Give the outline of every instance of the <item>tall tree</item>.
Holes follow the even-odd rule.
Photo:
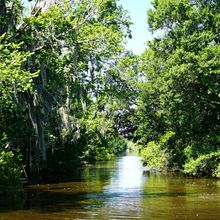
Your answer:
[[[169,143],[166,147],[172,159],[172,166],[176,162],[180,167],[184,165],[188,156],[195,158],[202,154],[205,154],[211,151],[219,151],[219,134],[220,130],[219,111],[220,103],[219,92],[219,67],[220,63],[219,56],[220,51],[219,42],[219,19],[220,9],[218,1],[206,1],[198,0],[194,1],[184,0],[171,0],[167,1],[161,0],[155,0],[153,3],[154,8],[148,12],[148,20],[151,32],[159,31],[161,36],[156,38],[149,43],[149,47],[143,55],[143,71],[146,73],[147,81],[144,85],[144,91],[142,95],[142,104],[139,108],[143,115],[147,115],[147,125],[144,121],[142,126],[155,130],[153,137],[149,134],[145,140],[159,139],[162,135],[168,131],[172,131],[176,134],[173,138],[175,142]],[[191,156],[184,155],[183,151],[187,146],[191,146]]]
[[[22,111],[15,117],[23,117],[28,128],[29,136],[22,146],[26,156],[26,162],[31,170],[38,170],[47,165],[47,155],[50,155],[50,164],[53,160],[56,151],[63,152],[68,156],[68,145],[72,151],[71,156],[83,155],[89,148],[92,135],[87,138],[89,118],[91,113],[94,117],[100,116],[100,120],[110,120],[105,107],[112,97],[117,97],[116,88],[118,84],[122,88],[127,86],[117,71],[117,57],[123,54],[123,43],[126,37],[130,35],[129,28],[130,23],[127,16],[122,7],[117,5],[117,0],[106,0],[102,1],[96,0],[90,1],[86,0],[80,1],[76,0],[70,1],[40,1],[34,1],[29,14],[22,17],[22,7],[20,1],[2,1],[3,7],[1,13],[5,15],[4,23],[5,27],[1,29],[8,37],[8,41],[19,45],[17,55],[24,54],[24,58],[18,57],[20,71],[23,71],[23,83],[26,89],[18,91],[17,101],[22,107]],[[10,26],[8,19],[11,10],[17,16],[16,23]],[[98,142],[107,141],[107,128],[105,134],[98,137]],[[11,54],[12,58],[8,61],[2,60],[4,65],[12,60],[15,54]],[[101,134],[103,129],[99,126],[97,132]],[[25,114],[29,115],[29,123]],[[1,81],[5,84],[5,78]]]

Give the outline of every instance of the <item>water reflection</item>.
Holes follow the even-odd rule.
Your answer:
[[[106,210],[110,210],[109,214],[109,218],[116,219],[123,218],[127,219],[132,218],[141,218],[141,196],[145,179],[143,175],[143,171],[139,156],[126,156],[117,161],[117,166],[118,168],[116,173],[111,177],[109,185],[105,186],[103,192],[107,199],[105,201],[105,206],[104,206]]]
[[[142,199],[142,205],[150,210],[148,214],[151,218],[156,219],[210,219],[214,220],[220,219],[220,190],[216,187],[219,180],[212,179],[206,178],[188,178],[180,175],[166,174],[150,174],[148,177],[148,181],[144,188],[144,193]],[[145,211],[142,213],[142,217],[147,215]]]
[[[89,193],[87,197],[91,203],[90,205],[86,206],[87,210],[82,213],[87,214],[87,218],[92,218],[91,215],[96,219],[118,219],[125,218],[123,219],[140,218],[141,216],[140,210],[141,204],[141,197],[142,189],[145,179],[143,175],[143,171],[139,156],[126,156],[116,160],[114,163],[110,162],[106,163],[101,163],[97,165],[95,171],[91,167],[89,170],[85,171],[84,175],[90,173],[89,181],[96,181],[98,180],[97,176],[101,176],[105,178],[101,180],[103,184],[102,192],[93,193]]]
[[[110,180],[110,184],[105,187],[104,188],[104,193],[108,194],[109,193],[115,193],[127,195],[135,193],[133,192],[140,193],[142,190],[142,188],[144,181],[143,171],[139,156],[126,156],[117,161],[117,166],[118,168],[116,173],[112,176]]]
[[[43,219],[47,220],[52,219],[94,219],[98,220],[113,219],[191,219],[209,219],[216,220],[220,219],[220,180],[204,178],[188,178],[178,175],[154,173],[143,173],[142,165],[138,156],[124,156],[112,161],[99,163],[82,169],[77,179],[75,175],[71,182],[64,182],[60,183],[29,186],[22,197],[6,198],[0,198],[0,220],[6,220]]]

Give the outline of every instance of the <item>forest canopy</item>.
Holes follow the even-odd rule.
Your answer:
[[[140,57],[125,49],[126,39],[132,37],[130,29],[132,22],[126,12],[117,0],[46,0],[29,1],[31,6],[27,8],[21,0],[0,0],[0,164],[1,184],[9,183],[18,185],[22,164],[29,174],[38,173],[46,170],[52,172],[69,172],[82,163],[109,159],[126,149],[128,140],[133,141],[139,148],[144,161],[151,167],[155,167],[159,169],[178,170],[191,175],[205,175],[220,176],[220,88],[219,84],[220,64],[220,6],[218,1],[191,0],[154,0],[147,16],[150,31],[156,36],[150,41]]]
[[[130,104],[132,87],[126,81],[126,72],[128,72],[129,63],[134,57],[131,52],[125,50],[123,46],[126,38],[130,36],[129,27],[131,23],[126,12],[115,0],[51,1],[31,1],[31,6],[29,10],[18,0],[0,0],[0,15],[1,19],[0,32],[0,128],[0,142],[1,160],[4,165],[0,169],[7,180],[6,166],[14,166],[6,158],[5,154],[11,157],[21,158],[20,163],[24,164],[28,173],[40,172],[45,169],[62,172],[73,170],[80,161],[92,161],[109,159],[114,155],[124,150],[126,146],[126,141],[119,133],[119,117]],[[2,178],[1,182],[7,181]]]
[[[148,162],[161,167],[167,167],[171,169],[181,169],[184,173],[196,175],[208,175],[219,176],[220,162],[220,138],[220,89],[219,85],[220,81],[220,37],[219,33],[220,15],[220,8],[219,1],[209,1],[197,0],[193,1],[185,0],[154,0],[152,9],[148,11],[148,23],[152,32],[161,31],[161,36],[148,43],[148,47],[141,57],[142,62],[141,67],[143,73],[147,78],[147,82],[140,85],[141,91],[139,108],[138,113],[140,123],[138,127],[137,134],[143,144],[147,145],[142,152]]]

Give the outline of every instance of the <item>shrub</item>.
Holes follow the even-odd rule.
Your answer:
[[[140,152],[143,162],[146,162],[150,168],[156,168],[159,170],[163,170],[167,169],[169,160],[170,158],[169,154],[166,151],[166,146],[171,137],[175,134],[174,133],[169,131],[162,136],[161,137],[158,143],[154,141],[148,142],[146,148],[142,149]]]
[[[219,162],[214,173],[214,176],[220,178],[220,164]]]
[[[191,158],[185,163],[183,173],[195,176],[209,175],[215,177],[215,176],[218,177],[220,176],[220,151],[216,151],[218,152],[214,152],[207,154],[205,154],[201,155],[194,159],[195,158]]]
[[[88,149],[86,150],[84,154],[84,158],[85,160],[90,162],[95,161],[104,161],[112,159],[114,156],[126,150],[127,146],[127,140],[120,136],[116,136],[116,137],[111,136],[109,137],[101,140],[95,144],[91,145],[88,145]]]
[[[150,168],[156,168],[160,170],[162,170],[167,167],[168,160],[168,156],[165,151],[161,149],[161,146],[153,141],[152,141],[147,144],[147,147],[142,150],[141,151],[141,155],[143,159],[143,162],[146,162]]]
[[[4,192],[9,192],[20,191],[22,187],[21,177],[22,171],[21,167],[19,166],[20,154],[16,153],[16,154],[11,151],[5,152],[6,151],[2,151],[0,154],[0,185],[2,189],[0,189]]]

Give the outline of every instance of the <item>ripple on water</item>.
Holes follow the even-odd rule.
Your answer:
[[[68,220],[79,219],[83,220],[87,219],[104,220],[109,219],[113,220],[124,219],[153,219],[157,220],[172,219],[203,219],[220,220],[220,180],[216,180],[205,178],[188,178],[178,175],[143,173],[142,165],[139,157],[135,156],[125,156],[105,163],[99,163],[92,166],[83,168],[80,178],[68,183],[51,184],[31,186],[25,193],[24,198],[4,199],[0,200],[0,220],[22,220],[26,219],[37,220],[41,219],[50,220],[50,219],[57,220],[64,219]]]

